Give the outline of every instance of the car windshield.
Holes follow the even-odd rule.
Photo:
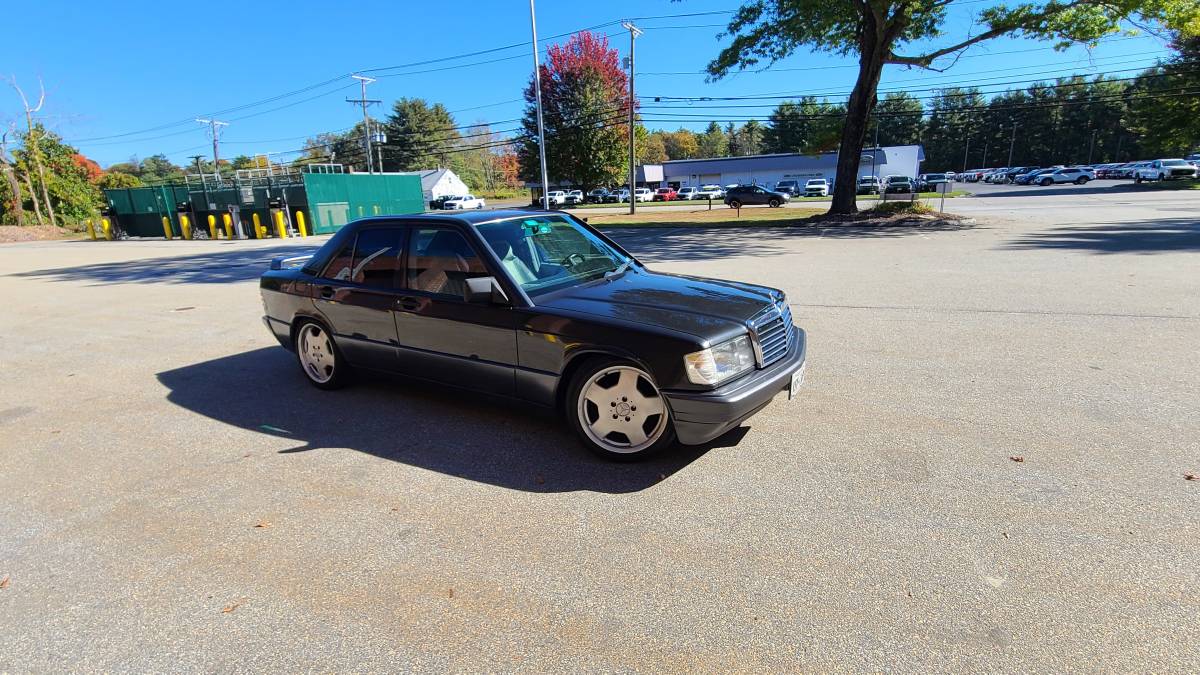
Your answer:
[[[479,224],[477,229],[499,259],[506,272],[528,295],[533,296],[596,279],[620,269],[631,259],[567,216],[555,214],[541,216],[519,217]]]
[[[1163,160],[1162,163],[1163,166],[1190,166],[1182,160],[1178,159],[1172,159],[1170,160]]]
[[[893,183],[910,182],[910,178],[903,176],[892,176],[887,179],[888,183]]]

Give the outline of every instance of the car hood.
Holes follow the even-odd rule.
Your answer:
[[[745,321],[784,297],[782,292],[766,287],[736,282],[653,272],[643,269],[632,269],[618,277],[560,290],[534,299],[537,306],[578,312],[654,326],[715,342],[745,331]]]

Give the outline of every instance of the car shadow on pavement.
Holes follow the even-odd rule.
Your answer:
[[[291,441],[294,445],[279,452],[286,455],[346,448],[431,471],[517,490],[548,493],[584,490],[607,493],[626,493],[644,490],[672,476],[714,448],[736,446],[747,430],[741,427],[706,446],[676,446],[647,461],[627,464],[604,461],[585,450],[558,417],[535,406],[387,376],[361,375],[344,390],[320,391],[307,383],[289,351],[271,346],[158,373],[158,379],[169,391],[167,399],[182,408],[225,424]]]
[[[31,278],[44,278],[55,281],[84,281],[99,284],[144,283],[194,283],[215,284],[246,281],[258,278],[268,268],[272,258],[308,255],[314,252],[324,240],[308,245],[291,245],[249,249],[238,247],[243,242],[233,241],[214,243],[229,249],[212,252],[182,256],[160,255],[133,260],[37,270],[16,273],[11,276]]]
[[[1193,217],[1183,217],[1055,228],[1042,232],[1028,234],[1007,244],[1004,248],[1020,250],[1043,249],[1071,249],[1092,251],[1099,254],[1138,253],[1144,254],[1180,251],[1200,251],[1200,219]]]

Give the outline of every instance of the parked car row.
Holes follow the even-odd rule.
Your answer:
[[[1193,179],[1200,177],[1200,155],[1190,155],[1185,159],[1163,159],[1101,164],[1092,166],[1084,165],[1026,166],[979,169],[963,173],[964,179],[996,184],[1038,185],[1045,186],[1056,184],[1072,183],[1082,185],[1094,179],[1132,179],[1138,182],[1156,180]]]

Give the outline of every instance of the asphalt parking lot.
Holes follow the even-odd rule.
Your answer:
[[[649,463],[615,466],[586,455],[561,424],[509,404],[377,379],[332,394],[313,389],[261,324],[256,278],[271,256],[307,250],[320,241],[58,242],[0,246],[0,373],[0,671],[121,670],[779,670],[1196,671],[1200,666],[1200,479],[1200,398],[1200,192],[1044,192],[1037,196],[948,200],[947,207],[979,218],[972,228],[873,229],[619,230],[615,235],[646,261],[663,270],[753,281],[784,288],[810,341],[807,391],[790,403],[783,396],[741,428],[707,447],[678,450]]]

